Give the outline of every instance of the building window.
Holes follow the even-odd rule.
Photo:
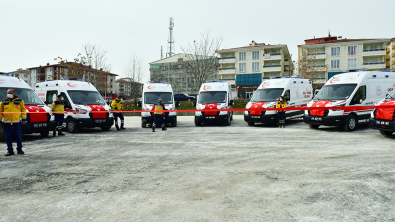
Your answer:
[[[246,60],[246,52],[239,52],[239,60]]]
[[[252,54],[252,59],[255,60],[259,60],[259,51],[253,51]]]
[[[252,65],[252,70],[255,71],[259,71],[260,70],[259,63],[260,62],[253,62]]]
[[[340,56],[340,47],[332,47],[331,50],[331,56]]]
[[[245,72],[246,70],[246,63],[240,63],[239,66],[239,71],[241,72]]]
[[[339,69],[340,67],[340,60],[331,60],[331,69]]]
[[[370,50],[372,51],[376,51],[377,50],[377,46],[370,46]]]
[[[374,59],[370,59],[370,63],[377,63],[377,58],[372,58]]]
[[[24,78],[28,78],[28,75],[24,75]]]
[[[357,53],[357,46],[348,46],[348,55],[356,55]]]
[[[357,59],[356,58],[354,59],[348,59],[348,68],[356,68],[357,66]]]

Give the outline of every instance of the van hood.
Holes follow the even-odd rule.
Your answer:
[[[395,109],[393,108],[377,108],[376,117],[377,119],[392,120],[393,120],[394,111]],[[379,104],[376,103],[376,105],[383,106],[383,107],[388,106],[394,106],[395,104],[395,99],[393,99],[386,101],[383,100],[377,103],[381,103]]]

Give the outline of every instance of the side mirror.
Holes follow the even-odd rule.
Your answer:
[[[142,107],[142,102],[140,101],[138,101],[137,104],[138,107]]]
[[[364,99],[360,99],[359,104],[362,104],[363,100]]]
[[[196,106],[196,100],[193,101],[193,106]]]
[[[234,100],[230,100],[229,105],[229,106],[233,106],[234,102]]]
[[[180,105],[179,101],[176,101],[175,106],[177,107],[181,106]]]

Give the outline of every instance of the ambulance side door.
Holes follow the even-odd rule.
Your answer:
[[[57,90],[50,90],[46,92],[46,94],[45,103],[50,107],[51,107],[53,102],[56,100],[58,92]]]

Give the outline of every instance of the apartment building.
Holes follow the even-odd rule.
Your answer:
[[[392,38],[390,42],[386,45],[387,49],[386,50],[386,54],[385,58],[386,64],[386,69],[393,69],[391,70],[395,71],[395,38]]]
[[[306,56],[310,56],[312,64],[309,65],[320,67],[325,67],[327,70],[317,71],[317,80],[315,81],[316,85],[322,85],[334,75],[347,71],[368,70],[383,70],[387,68],[386,60],[387,46],[390,42],[392,40],[388,38],[372,39],[344,39],[340,36],[334,36],[328,35],[328,37],[308,39],[305,40],[305,44],[301,45],[298,45],[298,64],[301,64]]]
[[[27,84],[31,85],[31,81],[30,74],[29,70],[25,70],[21,68],[20,68],[18,69],[16,70],[18,71],[11,72],[11,76],[24,80]]]
[[[84,74],[80,74],[79,78],[92,83],[103,96],[107,96],[109,98],[113,98],[113,95],[115,95],[115,82],[117,74],[115,74],[108,72],[91,68],[91,67],[78,64],[77,63],[74,67],[79,66],[83,68],[79,69]],[[74,76],[69,76],[68,67],[73,67],[70,61],[69,63],[57,64],[52,65],[48,63],[44,66],[34,67],[26,69],[30,71],[30,85],[33,89],[37,83],[49,80],[56,80],[61,78],[59,77],[70,77],[74,78]]]
[[[232,85],[235,89],[239,98],[249,98],[262,82],[263,78],[268,78],[280,76],[288,76],[292,75],[293,65],[287,45],[282,44],[272,45],[253,41],[248,46],[218,50],[220,68],[219,73],[220,79],[224,80]]]
[[[115,81],[115,93],[119,96],[121,95],[125,97],[125,99],[129,99],[133,97],[140,97],[142,94],[143,85],[142,83],[134,82],[132,78],[121,78]]]

